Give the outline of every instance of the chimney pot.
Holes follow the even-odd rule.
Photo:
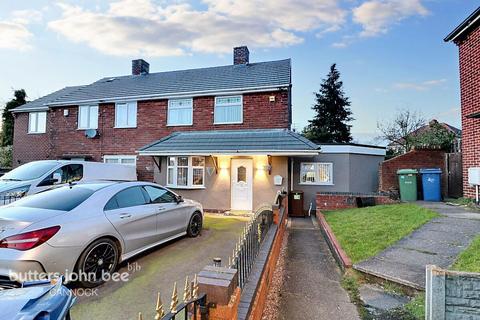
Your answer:
[[[132,60],[132,75],[136,75],[147,74],[149,73],[149,63],[142,59],[135,59],[137,60]]]
[[[249,62],[249,51],[247,46],[241,46],[239,47],[235,47],[234,50],[233,55],[233,59],[234,65],[243,64],[248,64]]]

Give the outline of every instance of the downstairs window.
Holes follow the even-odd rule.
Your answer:
[[[167,186],[175,188],[199,188],[204,187],[205,158],[198,156],[179,156],[175,157],[173,156],[167,158]]]

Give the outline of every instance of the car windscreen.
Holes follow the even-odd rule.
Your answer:
[[[43,209],[65,211],[71,211],[91,196],[97,189],[87,188],[77,186],[72,187],[64,187],[44,192],[34,195],[26,197],[13,203],[11,206],[16,207],[25,207]]]
[[[23,181],[36,179],[39,178],[54,168],[58,164],[55,162],[31,162],[18,167],[7,173],[0,178],[2,180]]]

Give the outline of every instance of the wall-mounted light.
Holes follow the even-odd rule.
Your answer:
[[[69,110],[68,109],[64,109],[63,112],[64,117],[67,117],[69,114]]]

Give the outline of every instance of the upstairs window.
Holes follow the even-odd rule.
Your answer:
[[[88,105],[86,106],[79,106],[78,121],[78,129],[97,129],[98,127],[98,105]]]
[[[127,102],[125,103],[116,103],[115,110],[115,128],[133,128],[137,126],[137,102]]]
[[[170,99],[168,102],[168,106],[167,125],[171,126],[192,125],[193,123],[193,99]]]
[[[214,124],[228,124],[243,123],[243,101],[242,96],[226,96],[222,97],[215,97],[214,120]]]
[[[46,132],[46,112],[32,112],[30,113],[29,114],[29,120],[28,133],[37,134]]]
[[[300,184],[323,185],[333,185],[333,163],[301,163],[300,170]]]
[[[204,186],[204,177],[205,159],[204,157],[194,156],[190,157],[186,156],[180,156],[176,157],[167,157],[167,186],[177,188],[196,188]]]

